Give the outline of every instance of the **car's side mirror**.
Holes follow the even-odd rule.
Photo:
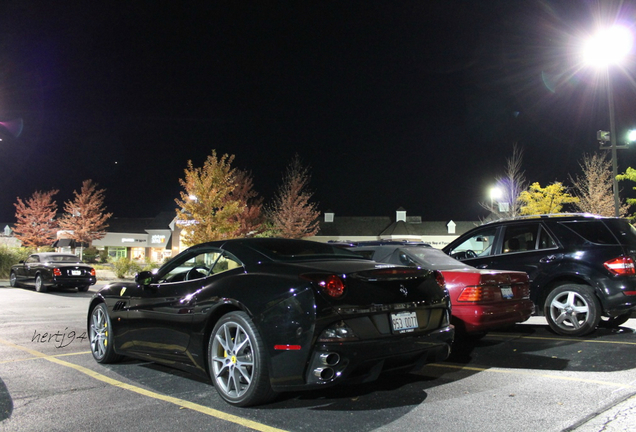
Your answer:
[[[153,276],[152,272],[148,271],[141,271],[135,275],[135,282],[138,284],[146,286],[150,284],[153,280]]]

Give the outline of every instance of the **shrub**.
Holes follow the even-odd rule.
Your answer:
[[[20,260],[24,260],[34,251],[30,248],[14,247],[0,245],[0,278],[8,278],[10,271],[12,265],[17,264]]]
[[[117,278],[124,278],[128,275],[131,276],[140,271],[141,271],[141,266],[137,263],[132,261],[128,258],[121,258],[114,262],[114,271]]]
[[[91,246],[83,250],[83,255],[82,253],[83,260],[84,262],[89,263],[96,263],[97,261],[97,257],[99,256],[99,252],[95,246]]]
[[[99,250],[99,261],[102,263],[107,263],[109,259],[108,251],[105,249],[101,250]]]

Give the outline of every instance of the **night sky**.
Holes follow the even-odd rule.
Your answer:
[[[398,206],[426,220],[477,220],[486,214],[477,202],[486,200],[516,141],[525,152],[523,169],[529,181],[570,183],[584,154],[597,151],[596,130],[609,128],[607,98],[593,68],[581,66],[577,46],[600,23],[636,23],[636,3],[604,1],[425,0],[420,1],[240,2],[129,1],[115,7],[109,2],[66,2],[5,0],[0,8],[0,120],[24,119],[24,130],[18,138],[0,141],[0,222],[14,222],[16,196],[26,199],[36,190],[60,189],[57,198],[59,209],[86,178],[106,189],[106,207],[117,217],[152,217],[161,211],[174,209],[187,160],[200,167],[212,150],[236,155],[234,166],[253,172],[255,189],[269,202],[295,152],[311,167],[313,196],[321,211],[330,210],[341,216],[393,216]],[[624,65],[611,70],[619,135],[636,125],[636,64],[633,52]],[[619,172],[636,165],[636,149],[619,150]],[[625,195],[634,196],[631,183],[620,183]]]

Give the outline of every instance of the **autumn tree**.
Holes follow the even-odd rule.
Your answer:
[[[97,189],[98,185],[89,179],[83,182],[80,191],[73,191],[74,199],[65,202],[64,209],[65,213],[59,220],[59,228],[68,232],[69,237],[78,242],[91,244],[92,241],[103,238],[106,234],[107,222],[113,213],[106,213],[106,208],[104,205],[104,195],[105,189]]]
[[[176,211],[178,223],[183,229],[181,234],[183,243],[189,246],[204,242],[232,238],[239,230],[241,226],[239,215],[244,209],[243,202],[232,195],[236,187],[236,170],[231,165],[235,156],[225,154],[219,158],[214,149],[202,167],[194,167],[191,159],[187,163],[187,167],[184,171],[185,177],[179,181],[184,190],[180,194],[180,199],[174,199],[179,207]]]
[[[500,192],[500,196],[488,202],[483,202],[479,204],[490,212],[493,218],[498,219],[504,217],[514,217],[520,215],[521,204],[519,201],[519,197],[526,188],[527,184],[524,171],[522,170],[523,150],[515,143],[513,146],[513,152],[510,158],[506,159],[505,171],[503,176],[496,178],[495,188]]]
[[[583,173],[571,179],[573,184],[573,195],[579,199],[579,202],[574,203],[574,207],[580,211],[610,217],[615,216],[615,207],[613,191],[613,184],[611,163],[605,154],[597,153],[592,155],[585,154],[581,163],[579,164]],[[619,209],[619,214],[624,217],[627,213],[628,205],[623,204]]]
[[[636,169],[628,167],[624,173],[620,174],[616,177],[618,181],[628,180],[636,183]],[[631,205],[636,205],[636,199],[632,198],[626,198],[626,207],[629,207]],[[623,208],[621,207],[620,215],[624,215],[628,212],[622,213]],[[633,187],[633,190],[636,190],[636,187]]]
[[[263,200],[253,188],[253,180],[250,172],[236,169],[234,175],[234,190],[227,196],[227,200],[235,200],[239,202],[241,210],[235,217],[239,223],[237,230],[231,236],[236,238],[254,235],[260,232],[264,217],[262,210],[262,204]]]
[[[50,246],[56,238],[57,228],[57,223],[55,217],[57,210],[57,204],[52,198],[60,191],[52,190],[47,192],[35,191],[32,196],[25,201],[18,197],[15,204],[16,210],[15,216],[17,220],[14,228],[15,236],[22,242],[23,246],[38,248],[44,246]]]
[[[564,204],[573,203],[577,203],[579,199],[566,192],[565,188],[559,181],[542,188],[537,181],[530,186],[528,190],[522,192],[519,197],[519,202],[521,203],[520,214],[525,215],[547,214],[560,213]]]
[[[305,237],[315,235],[319,229],[317,204],[310,202],[313,193],[307,190],[311,177],[308,167],[303,166],[299,156],[296,155],[288,167],[283,177],[283,181],[276,194],[273,203],[267,212],[274,231],[282,237],[299,239]]]

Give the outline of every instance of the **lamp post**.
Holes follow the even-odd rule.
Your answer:
[[[619,216],[620,203],[617,178],[618,173],[617,164],[617,149],[613,91],[610,77],[609,66],[617,64],[631,51],[633,40],[630,32],[627,28],[616,25],[606,29],[604,29],[588,40],[584,47],[583,53],[585,62],[594,66],[601,67],[604,73],[607,86],[607,90],[609,109],[610,133],[609,133],[612,162],[613,176],[613,188],[615,216]]]

